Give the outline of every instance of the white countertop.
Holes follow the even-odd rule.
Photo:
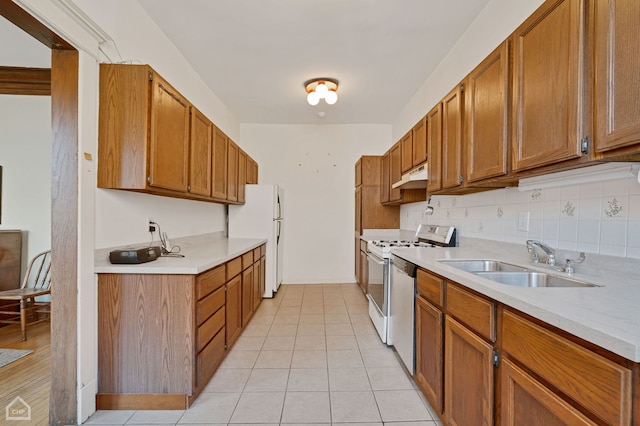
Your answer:
[[[114,265],[109,262],[109,252],[116,248],[99,249],[95,251],[95,273],[149,274],[198,274],[224,263],[265,243],[267,239],[259,239],[221,238],[215,234],[208,234],[177,239],[172,242],[180,247],[180,254],[185,257],[167,257],[163,256],[153,261],[140,264],[120,264]],[[123,247],[117,249],[146,247],[148,244]]]
[[[603,287],[573,288],[534,288],[514,287],[494,282],[439,262],[442,259],[487,259],[504,261],[524,266],[530,269],[563,276],[567,275],[542,267],[531,265],[529,256],[524,245],[468,238],[460,242],[461,247],[443,248],[401,248],[392,250],[393,254],[495,300],[539,319],[630,360],[640,363],[640,280],[637,275],[640,270],[640,260],[587,254],[585,263],[576,265],[575,278],[591,282]],[[558,250],[558,258],[561,262],[566,257]],[[568,252],[571,257],[576,254]]]

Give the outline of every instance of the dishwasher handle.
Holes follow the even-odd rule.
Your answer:
[[[367,257],[369,260],[374,262],[380,265],[384,265],[385,263],[384,259],[381,258],[374,254],[370,252],[367,252]]]
[[[396,268],[400,271],[412,278],[416,277],[417,266],[416,265],[401,258],[393,254],[391,262],[394,266]]]

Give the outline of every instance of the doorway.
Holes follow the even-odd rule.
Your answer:
[[[51,215],[52,282],[51,357],[51,382],[48,424],[77,424],[77,330],[78,204],[78,52],[68,43],[11,1],[2,1],[0,5],[0,15],[51,49],[51,76],[50,83],[51,105],[52,156]]]

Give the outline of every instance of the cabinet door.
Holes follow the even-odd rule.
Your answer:
[[[416,299],[416,315],[415,319],[416,335],[416,371],[414,379],[436,412],[441,415],[443,408],[443,382],[444,378],[443,361],[444,340],[443,338],[444,316],[442,312],[419,295]]]
[[[627,146],[640,144],[640,109],[637,102],[640,97],[640,28],[639,24],[640,4],[637,0],[603,0],[595,2],[595,64],[596,78],[595,84],[596,96],[595,104],[596,150],[602,152]]]
[[[357,187],[361,185],[362,183],[362,158],[359,158],[355,164],[355,186]]]
[[[413,139],[412,132],[411,130],[401,138],[401,149],[400,147],[401,154],[401,169],[402,173],[408,172],[412,168],[413,162]]]
[[[225,303],[225,322],[227,349],[229,350],[240,335],[242,327],[242,296],[241,275],[237,275],[226,284]]]
[[[492,362],[492,347],[483,340],[454,320],[447,316],[445,320],[445,391],[444,416],[447,423],[451,425],[493,425],[494,389],[494,368]]]
[[[237,200],[240,204],[245,202],[245,187],[247,179],[247,155],[242,149],[238,149],[238,173],[237,184],[238,186],[237,191],[238,195]]]
[[[248,323],[252,315],[253,311],[253,278],[254,274],[252,265],[242,272],[242,327],[245,327]]]
[[[489,178],[506,175],[508,171],[508,119],[509,73],[508,42],[505,41],[468,75],[465,93],[465,123],[467,136],[466,175],[468,182],[474,182]]]
[[[583,425],[596,425],[594,423],[554,393],[534,379],[508,360],[503,360],[501,368],[501,424],[507,426],[546,425],[550,426]]]
[[[227,200],[236,202],[238,199],[238,165],[239,149],[237,145],[229,138],[228,144],[227,163]]]
[[[359,236],[356,236],[355,241],[355,252],[354,250],[355,257],[354,261],[355,269],[355,275],[356,281],[359,285],[361,281],[361,270],[360,249],[360,240]]]
[[[413,148],[413,168],[423,163],[427,160],[427,132],[426,117],[424,117],[412,128],[413,142],[412,146]]]
[[[362,231],[362,186],[355,188],[355,230],[358,235],[361,235]]]
[[[401,179],[402,175],[401,152],[401,145],[398,141],[390,150],[390,184],[397,182]],[[402,193],[400,188],[390,188],[390,192],[389,201],[391,202],[400,201],[402,198]]]
[[[582,119],[579,115],[584,101],[582,51],[584,32],[584,25],[582,21],[584,0],[560,0],[546,2],[513,33],[514,53],[512,123],[512,165],[514,170],[520,171],[581,157],[580,142],[582,135]]]
[[[213,180],[212,185],[212,197],[222,200],[227,200],[227,164],[228,138],[221,130],[214,126],[213,155],[213,167],[212,176]]]
[[[267,257],[263,256],[260,259],[260,263],[261,265],[259,278],[260,292],[260,297],[262,298],[265,292],[266,282],[266,258]]]
[[[262,265],[258,257],[253,265],[253,285],[252,294],[253,298],[252,303],[252,311],[255,311],[261,302],[262,298],[263,292],[261,292],[261,281],[260,283],[261,271]]]
[[[442,102],[442,189],[454,188],[461,185],[463,181],[462,170],[462,138],[463,134],[462,123],[462,86],[458,86],[445,97]]]
[[[212,178],[213,144],[213,123],[197,109],[192,107],[191,112],[190,154],[189,192],[193,194],[202,195],[207,197],[211,195]]]
[[[427,127],[428,167],[428,171],[427,192],[429,193],[442,189],[442,104],[438,103],[427,115]]]
[[[383,156],[381,162],[380,184],[381,188],[381,204],[388,203],[390,199],[390,154],[388,150]]]
[[[183,192],[187,192],[187,169],[189,150],[189,102],[158,75],[154,73],[152,85],[149,157],[149,171],[148,182],[150,186]]]

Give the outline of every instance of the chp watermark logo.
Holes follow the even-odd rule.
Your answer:
[[[25,402],[19,395],[6,407],[6,420],[31,420],[31,409],[30,405]]]

